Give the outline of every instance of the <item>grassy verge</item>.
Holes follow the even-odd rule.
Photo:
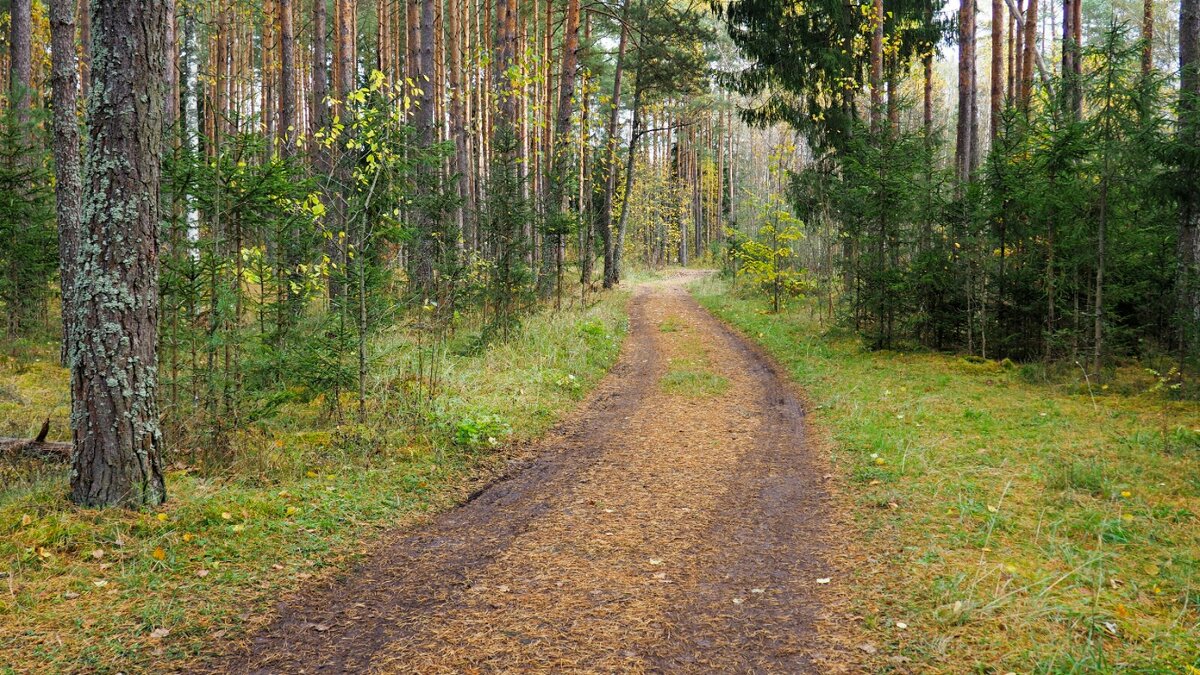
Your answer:
[[[28,469],[0,489],[0,672],[121,672],[161,670],[204,651],[217,649],[265,620],[270,602],[321,575],[344,567],[369,548],[372,537],[387,528],[414,523],[465,498],[473,478],[504,459],[491,446],[536,437],[580,399],[614,363],[626,327],[625,294],[610,294],[590,309],[532,316],[512,341],[481,350],[448,350],[441,358],[438,393],[425,427],[388,428],[387,366],[373,393],[372,427],[320,428],[315,410],[289,409],[237,439],[236,453],[225,471],[199,471],[179,459],[170,459],[169,503],[156,512],[101,511],[72,508],[64,499],[67,478],[63,467]],[[65,420],[66,373],[53,364],[52,349],[23,346],[0,364],[0,407],[7,419],[30,420],[49,414]],[[380,359],[393,358],[402,373],[403,336],[392,335],[376,346]],[[19,437],[29,432],[15,427],[5,430]]]
[[[872,672],[1023,673],[1113,672],[1200,673],[1200,404],[1166,401],[1160,393],[1118,394],[1114,391],[1148,391],[1154,382],[1134,367],[1122,374],[1123,386],[1089,392],[1085,384],[1052,386],[1030,381],[1019,366],[938,354],[865,351],[855,338],[822,327],[802,309],[766,315],[763,300],[740,297],[721,280],[709,279],[692,287],[701,303],[771,352],[812,398],[811,421],[830,433],[864,553],[847,588],[855,589],[854,609],[870,639],[858,649]]]

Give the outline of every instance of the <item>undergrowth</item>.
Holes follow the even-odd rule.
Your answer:
[[[323,425],[319,402],[285,404],[276,414],[239,433],[219,465],[198,464],[196,449],[172,448],[167,452],[169,503],[154,512],[79,509],[66,503],[67,471],[63,465],[9,466],[0,498],[0,672],[123,672],[156,670],[217,649],[266,620],[268,603],[321,575],[343,568],[368,550],[373,536],[388,528],[417,522],[466,498],[472,477],[504,459],[494,446],[535,438],[578,401],[614,363],[626,325],[623,293],[615,293],[583,311],[548,312],[529,318],[509,342],[464,350],[453,344],[438,355],[436,389],[414,417],[393,382],[408,372],[410,335],[385,333],[371,348],[383,365],[372,384],[368,424]],[[53,346],[19,345],[6,353],[0,367],[0,434],[25,436],[49,414],[58,438],[66,434],[66,372],[55,364]]]
[[[1196,673],[1200,660],[1200,403],[1169,400],[1163,392],[1124,384],[1089,392],[1084,382],[1044,384],[1020,366],[939,354],[865,350],[857,339],[818,323],[804,306],[768,315],[762,297],[745,297],[718,279],[707,279],[691,288],[702,304],[770,351],[811,397],[810,421],[832,434],[834,460],[847,484],[863,556],[848,587],[855,589],[854,608],[871,640],[860,649],[876,672],[1019,673],[1119,672]],[[1138,381],[1142,369],[1132,365],[1113,382]]]

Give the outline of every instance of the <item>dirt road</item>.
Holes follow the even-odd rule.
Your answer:
[[[831,576],[828,553],[840,546],[829,526],[833,505],[825,486],[823,462],[805,441],[804,414],[797,399],[765,359],[694,303],[678,279],[641,286],[631,303],[631,330],[618,365],[590,397],[540,444],[532,460],[516,473],[418,531],[398,532],[360,567],[335,582],[282,603],[276,621],[228,659],[208,664],[216,672],[308,673],[321,672],[469,673],[478,672],[744,672],[781,673],[824,672],[831,655],[816,630],[829,587],[817,581]]]

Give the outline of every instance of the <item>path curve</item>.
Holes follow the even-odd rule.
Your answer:
[[[258,673],[723,672],[802,673],[825,669],[814,660],[823,650],[816,628],[827,588],[816,580],[830,576],[834,505],[825,484],[824,463],[805,441],[803,408],[780,374],[757,351],[698,306],[677,278],[640,286],[630,303],[631,328],[617,365],[578,409],[546,436],[528,465],[417,531],[399,532],[345,577],[280,603],[276,620],[250,640],[243,650],[205,667],[212,672]]]

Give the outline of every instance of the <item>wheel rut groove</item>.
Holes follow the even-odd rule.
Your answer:
[[[280,602],[275,620],[235,651],[194,670],[245,673],[739,672],[784,673],[818,672],[828,655],[820,633],[829,589],[815,581],[830,574],[835,504],[825,485],[824,461],[806,441],[802,403],[768,359],[698,306],[676,278],[640,286],[630,304],[630,330],[617,365],[588,398],[533,448],[532,457],[465,503],[419,528],[394,532],[352,571]],[[686,379],[698,376],[722,386],[678,392],[661,385],[668,372]]]

